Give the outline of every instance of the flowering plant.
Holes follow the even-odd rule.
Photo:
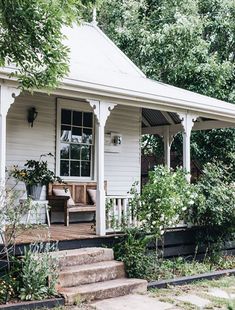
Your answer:
[[[179,168],[174,171],[162,166],[157,166],[153,171],[149,172],[149,179],[147,184],[143,188],[138,211],[138,217],[147,231],[158,237],[162,235],[167,228],[177,224],[180,220],[184,219],[184,216],[194,203],[197,193],[194,186],[188,183],[186,179],[186,172]]]
[[[42,160],[42,157],[49,156],[54,156],[50,153],[48,154],[42,154],[39,159],[40,160],[27,160],[25,164],[24,165],[25,168],[21,169],[17,166],[14,166],[12,172],[11,170],[10,175],[17,179],[17,180],[22,181],[27,185],[34,185],[38,184],[45,185],[56,182],[62,183],[62,179],[60,177],[56,176],[54,172],[48,169],[48,163],[46,160]]]

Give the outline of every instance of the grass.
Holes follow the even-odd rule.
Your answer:
[[[235,294],[235,276],[230,277],[224,277],[218,280],[209,280],[197,282],[193,284],[181,286],[174,287],[170,287],[166,289],[155,289],[151,290],[151,296],[157,297],[160,301],[171,303],[176,307],[180,307],[180,309],[189,310],[195,310],[199,309],[199,308],[189,303],[181,302],[182,301],[177,301],[176,297],[181,295],[190,294],[196,295],[205,299],[210,300],[211,303],[203,309],[220,309],[235,310],[235,300],[229,300],[222,298],[214,297],[207,294],[208,290],[211,288],[219,288],[226,292],[231,294],[231,293]]]

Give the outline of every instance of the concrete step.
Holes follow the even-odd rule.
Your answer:
[[[58,259],[59,267],[62,268],[66,266],[70,266],[87,264],[91,264],[104,261],[109,261],[114,259],[113,249],[104,248],[94,247],[92,248],[85,248],[72,250],[55,252],[55,253],[51,254]]]
[[[122,278],[125,277],[125,270],[123,262],[113,261],[105,261],[97,263],[65,267],[59,272],[58,282],[58,286],[64,287],[68,287],[77,286],[84,284],[88,284],[97,282],[110,280],[118,278]]]
[[[64,287],[59,289],[59,293],[60,293],[64,296],[66,304],[69,305],[76,304],[82,301],[102,300],[103,299],[116,297],[126,295],[132,293],[147,293],[147,280],[132,279],[122,278],[121,279],[117,279],[103,282],[88,284],[75,287]]]

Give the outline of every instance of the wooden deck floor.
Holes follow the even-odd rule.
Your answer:
[[[49,227],[45,225],[38,226],[34,227],[30,227],[25,230],[20,232],[17,237],[16,242],[17,244],[37,242],[56,241],[74,240],[87,239],[98,238],[95,233],[94,229],[91,227],[91,223],[75,223],[71,224],[67,227],[62,224],[53,224]]]

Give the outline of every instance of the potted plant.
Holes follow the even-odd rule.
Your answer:
[[[42,160],[43,157],[51,156],[55,157],[50,153],[46,154],[41,154],[39,160],[27,160],[25,164],[23,169],[21,169],[17,166],[14,166],[10,174],[12,176],[19,181],[23,181],[25,183],[28,196],[35,200],[39,200],[40,198],[43,185],[47,185],[51,183],[57,182],[62,183],[62,179],[60,177],[56,176],[54,172],[48,169],[48,164],[47,160]]]

